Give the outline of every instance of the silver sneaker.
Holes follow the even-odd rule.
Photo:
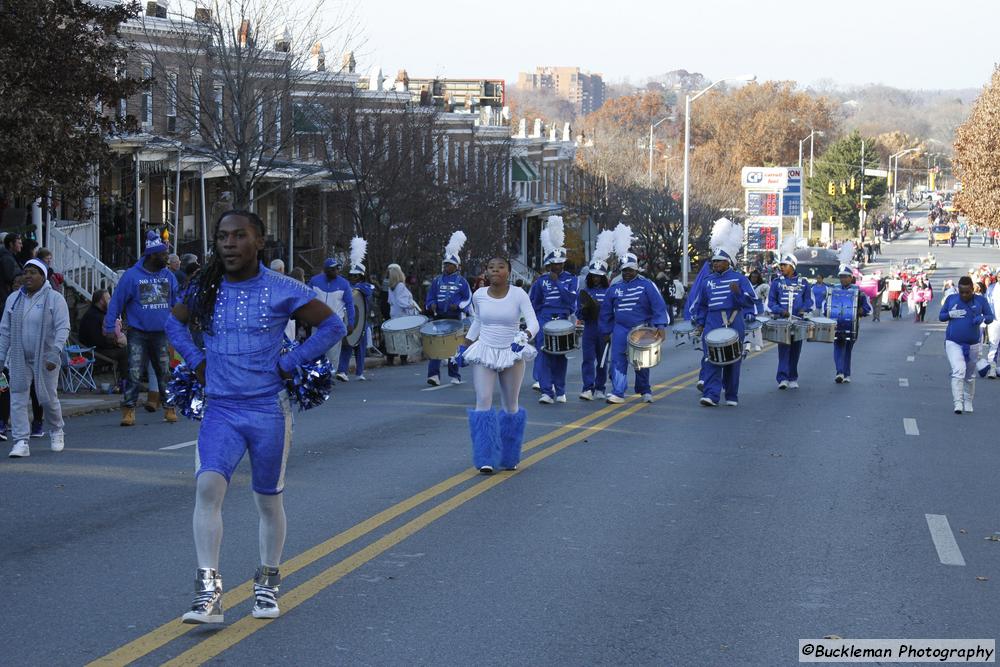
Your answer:
[[[12,448],[9,454],[10,458],[30,457],[30,450],[27,441],[23,440],[18,440]]]
[[[190,610],[182,616],[182,622],[186,624],[216,624],[223,623],[224,619],[222,603],[222,582],[217,570],[209,568],[198,568],[195,584],[196,594]]]
[[[607,397],[606,396],[605,392],[598,390],[593,392],[593,399],[596,400],[603,400]]]
[[[349,381],[349,378],[347,374],[342,372],[338,372],[336,373],[335,373],[334,377],[338,380],[345,383]]]
[[[53,452],[61,452],[64,448],[64,431],[58,431],[50,433],[50,447]]]
[[[281,614],[276,599],[281,580],[278,568],[265,566],[259,566],[255,574],[254,581],[254,603],[252,614],[254,618],[267,619],[276,618]]]
[[[595,399],[593,390],[584,390],[578,395],[581,400],[591,401]]]

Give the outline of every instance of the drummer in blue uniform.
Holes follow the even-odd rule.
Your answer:
[[[561,216],[550,216],[541,234],[541,240],[544,253],[543,263],[547,272],[536,279],[529,291],[529,296],[540,325],[536,340],[536,347],[541,352],[538,356],[541,361],[536,363],[537,379],[542,396],[538,399],[540,404],[566,403],[565,387],[568,361],[564,354],[552,354],[544,350],[544,325],[553,320],[568,320],[573,316],[577,301],[577,277],[563,270],[567,256],[563,243],[564,239],[563,222]]]
[[[840,282],[839,286],[830,289],[825,314],[837,322],[833,353],[836,368],[835,383],[851,383],[851,358],[858,331],[858,318],[869,315],[872,311],[872,307],[867,296],[854,283],[854,276],[850,264],[853,253],[853,245],[849,242],[838,252],[841,265],[838,276]]]
[[[434,320],[461,320],[463,311],[471,302],[471,292],[468,282],[458,271],[461,265],[460,252],[466,240],[465,233],[456,230],[452,235],[446,247],[442,267],[442,273],[432,281],[425,302],[425,309]],[[427,384],[439,387],[441,361],[437,359],[430,359],[427,371]],[[458,365],[454,359],[449,359],[447,367],[452,384],[461,384],[461,376]]]
[[[357,380],[362,381],[368,380],[364,374],[366,352],[371,342],[371,324],[367,314],[371,312],[375,286],[364,280],[366,268],[362,262],[366,252],[367,242],[359,237],[354,237],[351,242],[350,261],[351,265],[347,278],[353,289],[361,294],[363,302],[359,306],[365,323],[365,330],[357,344],[352,348],[344,338],[341,348],[338,367],[335,377],[342,382],[348,382],[349,363],[352,355],[355,359],[355,375]]]
[[[811,312],[813,305],[812,293],[807,280],[796,273],[797,259],[794,252],[797,239],[792,236],[783,244],[779,267],[781,275],[772,281],[768,299],[768,308],[774,316],[784,318],[803,317]],[[776,377],[779,389],[798,388],[798,363],[803,344],[803,340],[797,340],[788,345],[778,343],[778,367]]]
[[[600,317],[600,332],[606,340],[610,337],[610,373],[613,393],[607,395],[606,402],[614,404],[624,403],[628,377],[628,337],[631,330],[638,326],[655,326],[662,341],[665,337],[665,328],[669,323],[666,304],[659,290],[653,282],[639,274],[638,257],[629,251],[619,256],[621,260],[621,281],[614,284],[607,290]],[[643,402],[652,403],[652,398],[649,367],[635,371],[635,393],[641,394]],[[624,227],[624,233],[631,240],[631,231],[627,226],[619,224],[615,231],[617,237]],[[616,254],[620,245],[616,239]]]
[[[753,286],[747,277],[733,270],[732,266],[743,241],[743,230],[741,225],[723,218],[715,222],[710,244],[713,249],[711,260],[712,272],[701,284],[697,293],[692,294],[694,302],[694,321],[697,327],[703,330],[702,338],[706,361],[703,365],[704,386],[700,404],[707,407],[713,407],[719,404],[724,389],[727,406],[738,406],[738,394],[742,357],[732,363],[722,366],[707,362],[708,351],[707,338],[712,331],[725,327],[735,330],[739,337],[739,350],[742,355],[746,320],[753,321],[760,305]]]
[[[605,355],[606,344],[599,332],[599,315],[608,287],[608,269],[607,260],[613,248],[613,232],[605,230],[598,235],[594,252],[585,277],[585,285],[579,292],[576,311],[576,316],[584,325],[581,342],[583,390],[578,397],[582,400],[604,400],[607,377],[607,355]]]
[[[815,313],[822,313],[826,312],[826,307],[830,286],[826,284],[823,275],[819,274],[816,278],[816,282],[811,287]]]

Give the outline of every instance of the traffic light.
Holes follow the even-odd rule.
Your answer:
[[[847,193],[847,186],[846,182],[842,181],[841,180],[840,186],[840,190],[842,195],[846,195]]]
[[[852,175],[850,179],[849,186],[850,191],[854,191],[856,186],[855,179],[856,178]]]
[[[830,180],[828,183],[828,196],[832,196],[836,195],[836,187],[834,181]]]

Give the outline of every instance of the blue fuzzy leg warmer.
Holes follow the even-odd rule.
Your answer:
[[[510,470],[514,470],[520,461],[526,421],[526,412],[524,408],[520,408],[516,413],[508,413],[504,411],[499,413],[499,433],[501,450],[500,459],[500,468]]]
[[[472,446],[473,463],[475,468],[480,469],[485,466],[498,467],[500,455],[500,443],[497,413],[492,410],[477,411],[473,410],[468,410],[469,423]]]

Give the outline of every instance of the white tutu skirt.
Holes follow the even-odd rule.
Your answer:
[[[517,361],[522,360],[526,362],[533,360],[537,355],[536,347],[526,344],[520,352],[513,351],[510,346],[502,348],[488,346],[477,340],[467,348],[463,356],[466,363],[484,366],[499,371],[512,367]]]

